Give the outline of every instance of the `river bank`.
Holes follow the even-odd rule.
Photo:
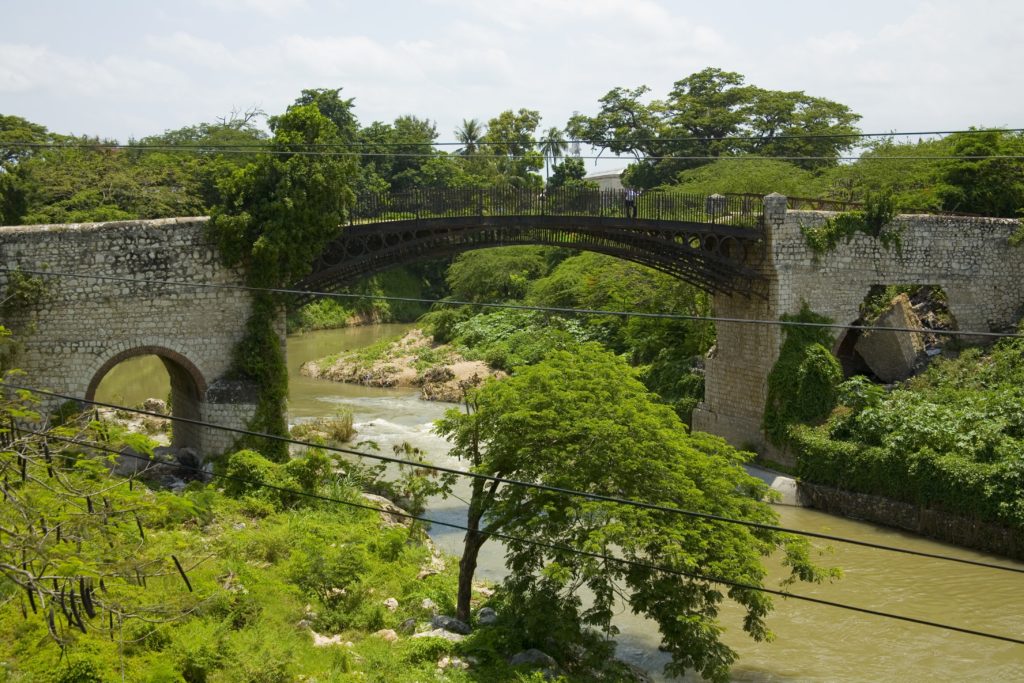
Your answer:
[[[465,383],[478,383],[489,377],[504,377],[505,373],[495,370],[483,361],[467,359],[451,346],[435,344],[431,337],[418,328],[413,328],[397,339],[387,339],[365,348],[345,351],[302,363],[298,372],[307,377],[372,387],[418,388],[422,399],[457,403],[461,399]]]

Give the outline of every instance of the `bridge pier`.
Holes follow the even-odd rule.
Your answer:
[[[778,194],[765,197],[765,250],[762,262],[750,265],[760,276],[761,297],[713,294],[713,314],[721,317],[776,321],[784,314],[796,314],[805,303],[811,310],[844,325],[860,319],[860,306],[874,285],[938,285],[946,293],[949,309],[961,330],[993,331],[1011,329],[1024,314],[1024,247],[1011,246],[1010,237],[1020,228],[1017,219],[924,215],[899,215],[890,226],[900,233],[900,247],[884,247],[878,239],[859,233],[829,253],[817,255],[808,247],[802,229],[821,225],[835,212],[786,210],[786,198]],[[721,435],[737,447],[758,450],[778,460],[793,463],[790,455],[776,452],[766,441],[761,425],[767,390],[767,377],[777,359],[783,336],[780,325],[717,323],[717,343],[706,362],[705,399],[694,412],[693,429]],[[845,331],[836,328],[832,336],[838,342]]]

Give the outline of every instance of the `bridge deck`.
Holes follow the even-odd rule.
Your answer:
[[[311,291],[333,288],[388,268],[480,248],[511,245],[538,244],[593,251],[643,264],[711,291],[750,294],[757,276],[750,266],[763,246],[763,208],[759,198],[749,196],[695,195],[653,192],[630,199],[623,191],[605,191],[577,188],[563,188],[546,193],[514,189],[467,189],[419,190],[406,193],[364,195],[358,198],[352,210],[350,223],[322,254],[311,274],[297,285]]]

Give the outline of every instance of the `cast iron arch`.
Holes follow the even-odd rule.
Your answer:
[[[763,254],[763,242],[760,230],[711,223],[584,216],[526,216],[445,217],[389,221],[348,226],[325,250],[314,266],[312,273],[297,284],[298,288],[314,291],[325,291],[348,284],[374,273],[418,261],[452,255],[475,249],[519,245],[557,246],[605,254],[645,265],[713,292],[751,296],[760,277],[754,268]]]

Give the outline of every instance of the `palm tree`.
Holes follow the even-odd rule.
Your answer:
[[[464,119],[460,127],[454,131],[455,137],[463,146],[458,152],[460,155],[469,156],[475,153],[484,135],[484,126],[478,119],[474,118],[468,120]]]
[[[556,127],[550,127],[544,134],[544,136],[540,143],[540,150],[545,159],[545,180],[547,183],[548,177],[549,160],[552,167],[557,161],[568,149],[568,144],[564,136],[564,132]]]

